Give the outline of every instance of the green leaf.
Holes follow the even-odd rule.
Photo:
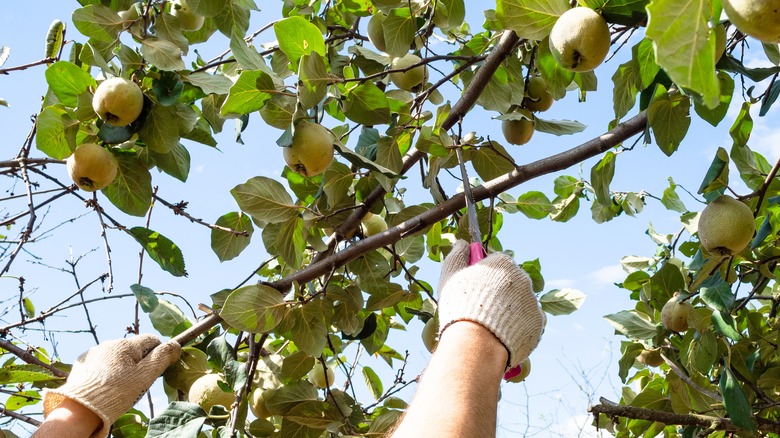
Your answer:
[[[282,184],[270,178],[258,176],[251,178],[244,183],[236,186],[232,189],[231,193],[242,210],[261,222],[270,223],[281,223],[297,217],[299,213],[299,207],[295,205],[291,197]]]
[[[682,3],[675,0],[653,0],[647,7],[649,19],[646,32],[647,37],[653,40],[656,51],[656,61],[677,85],[691,90],[701,95],[706,106],[714,109],[720,102],[719,83],[715,74],[715,42],[714,33],[709,27],[711,12],[708,0],[698,0]]]
[[[641,79],[637,60],[633,59],[620,65],[612,76],[613,86],[613,106],[616,119],[620,119],[626,115],[634,106],[636,102],[636,96],[639,91],[637,84]]]
[[[729,313],[721,312],[712,312],[711,319],[716,332],[736,342],[741,340],[742,336],[738,330],[736,324],[736,322]]]
[[[416,17],[411,16],[411,10],[407,5],[401,7],[392,9],[387,15],[382,24],[386,46],[386,52],[393,57],[401,57],[408,53],[413,42],[416,31]]]
[[[317,389],[306,379],[301,381],[286,385],[273,392],[266,400],[266,405],[269,411],[275,415],[281,415],[286,413],[295,406],[303,402],[318,399]]]
[[[23,365],[7,365],[0,368],[0,384],[4,385],[51,380],[57,378],[47,369],[38,365],[25,364]]]
[[[591,183],[596,194],[598,203],[609,206],[612,204],[612,199],[609,186],[614,176],[616,155],[611,151],[606,153],[602,159],[591,169]]]
[[[690,107],[690,99],[678,92],[670,96],[664,86],[658,84],[652,102],[648,108],[648,122],[653,131],[655,139],[659,147],[667,156],[671,156],[677,149],[687,132],[690,125],[689,111]]]
[[[477,173],[482,180],[487,181],[511,172],[516,167],[511,156],[502,145],[492,141],[491,143],[482,145],[479,150],[472,155],[471,161],[474,168]]]
[[[224,8],[227,2],[224,0],[187,0],[187,4],[195,14],[207,17],[213,17],[218,15]]]
[[[661,200],[662,204],[669,210],[676,211],[680,213],[684,213],[688,211],[684,204],[680,199],[675,190],[677,186],[670,177],[669,180],[670,185],[664,191]]]
[[[657,326],[648,320],[644,315],[640,316],[636,311],[630,310],[625,310],[617,313],[603,316],[616,330],[630,339],[635,340],[644,340],[653,338],[657,332]]]
[[[281,370],[281,378],[287,382],[294,382],[304,377],[314,367],[316,360],[302,351],[299,351],[284,358]]]
[[[530,191],[521,195],[517,199],[517,206],[521,213],[532,219],[540,220],[545,218],[552,212],[554,208],[552,204],[544,193],[537,191]]]
[[[315,299],[296,309],[287,316],[294,319],[294,323],[291,330],[291,339],[299,349],[308,355],[313,357],[317,357],[321,356],[327,343],[328,332],[328,328],[326,324],[324,300]]]
[[[260,70],[252,70],[248,71],[243,71],[236,82],[230,89],[227,99],[219,111],[221,116],[249,114],[262,108],[266,102],[276,93],[276,87],[272,77]]]
[[[736,119],[729,131],[730,135],[734,141],[734,145],[743,146],[747,145],[753,126],[753,121],[749,111],[751,106],[750,102],[744,102]]]
[[[222,74],[211,74],[203,72],[196,72],[182,77],[182,80],[200,88],[205,94],[227,94],[229,91],[233,84],[231,80]]]
[[[268,286],[257,284],[242,287],[232,292],[225,302],[220,315],[229,325],[243,331],[254,333],[265,333],[277,326],[284,316],[286,303],[279,291]]]
[[[240,232],[246,232],[247,236],[238,235],[231,232],[219,229],[212,229],[211,234],[211,248],[217,256],[221,263],[236,257],[249,245],[254,229],[250,217],[240,212],[230,212],[217,219],[215,225],[231,229]]]
[[[334,143],[334,147],[339,154],[357,167],[367,169],[381,173],[381,174],[390,178],[402,178],[404,177],[388,169],[383,167],[361,155],[356,153],[337,142]]]
[[[556,289],[546,293],[538,298],[543,311],[555,316],[562,315],[568,315],[579,309],[586,299],[586,295],[579,290],[565,288],[567,289]]]
[[[330,425],[334,423],[338,424],[341,423],[343,416],[335,405],[319,400],[309,400],[296,405],[284,415],[284,420],[294,422],[300,425],[315,429],[325,429]],[[299,432],[292,436],[298,437],[301,436]],[[320,436],[319,432],[312,436]],[[283,431],[282,436],[286,436]]]
[[[118,208],[127,214],[134,216],[144,216],[148,210],[152,199],[152,193],[151,176],[148,170],[139,159],[134,156],[122,154],[116,156],[118,164],[118,169],[117,176],[111,184],[102,190],[102,193]]]
[[[175,178],[186,183],[190,169],[190,163],[191,159],[188,151],[182,144],[176,144],[168,153],[162,154],[150,150],[149,154],[153,160],[158,169]]]
[[[550,51],[548,39],[544,39],[539,45],[537,51],[538,60],[537,67],[541,73],[547,86],[548,90],[555,99],[559,100],[565,97],[569,85],[574,79],[575,73],[565,69],[555,60]]]
[[[387,339],[389,328],[389,318],[383,315],[376,316],[376,326],[371,335],[360,340],[361,344],[369,355],[372,355],[376,353],[384,346]],[[376,315],[375,313],[371,313],[372,315]]]
[[[541,40],[548,36],[558,17],[569,9],[569,3],[564,0],[496,0],[496,17],[505,28],[513,30],[522,38],[533,40]]]
[[[708,287],[702,287],[700,290],[700,296],[701,298],[707,306],[716,311],[729,313],[733,310],[735,302],[734,294],[732,292],[729,284],[721,279],[715,285]]]
[[[535,130],[541,132],[557,135],[557,136],[564,135],[569,135],[581,132],[586,128],[586,125],[576,121],[566,120],[546,120],[536,117]]]
[[[496,111],[503,114],[508,112],[512,105],[512,87],[510,84],[507,69],[500,65],[491,76],[490,81],[484,85],[478,98],[477,103],[485,109],[491,111]]]
[[[137,301],[145,313],[151,312],[158,304],[158,299],[156,295],[153,290],[147,287],[138,284],[134,284],[129,287],[135,296]]]
[[[305,109],[313,108],[325,98],[327,91],[327,87],[331,81],[327,71],[325,59],[317,54],[305,55],[300,58],[298,90],[298,100]]]
[[[151,150],[160,154],[166,154],[179,145],[180,135],[180,121],[179,114],[175,106],[165,106],[158,104],[154,104],[142,127],[138,133],[139,137]]]
[[[178,307],[169,301],[162,299],[158,299],[158,304],[149,314],[150,321],[155,329],[163,336],[172,337],[184,330],[192,326],[192,324]]]
[[[303,232],[303,218],[296,216],[286,221],[278,224],[280,226],[276,235],[277,243],[275,252],[291,267],[295,269],[300,268],[303,258],[303,253],[306,248],[306,244]]]
[[[373,397],[377,400],[384,394],[383,388],[382,381],[373,369],[365,365],[362,370],[363,376],[367,386]]]
[[[37,124],[36,145],[38,149],[50,157],[56,159],[64,159],[68,157],[76,147],[76,138],[79,127],[79,122],[71,117],[69,113],[58,106],[47,106],[39,115],[37,119]]]
[[[180,249],[177,245],[167,238],[159,233],[143,227],[133,227],[128,231],[134,238],[144,249],[155,262],[164,270],[175,276],[186,276],[185,263]]]
[[[280,49],[287,57],[290,61],[292,65],[297,65],[299,60],[302,56],[314,53],[324,57],[326,53],[324,39],[320,30],[314,24],[299,16],[293,16],[274,23],[274,29],[279,45]]]
[[[101,42],[112,42],[116,40],[125,23],[119,15],[108,7],[98,4],[92,4],[75,10],[72,15],[72,20],[74,25],[83,35]]]
[[[729,158],[728,154],[724,148],[719,147],[713,160],[698,190],[700,194],[717,190],[727,186],[729,178]]]
[[[207,415],[199,405],[192,403],[174,401],[167,406],[164,411],[150,420],[146,437],[151,438],[198,438],[204,424],[207,419]]]
[[[733,93],[735,88],[734,80],[726,72],[718,71],[717,76],[720,86],[719,104],[713,108],[709,108],[698,100],[694,100],[694,110],[701,118],[709,123],[713,126],[717,126],[726,115],[732,100]]]
[[[45,73],[46,81],[52,91],[62,104],[68,107],[76,107],[78,104],[78,96],[87,91],[89,87],[95,87],[96,83],[95,79],[82,69],[71,62],[65,61],[59,61],[48,67]]]
[[[247,32],[249,26],[250,12],[236,0],[226,1],[223,0],[224,7],[218,15],[214,16],[214,22],[221,33],[230,38],[238,37],[243,39]]]
[[[756,429],[752,416],[752,409],[748,400],[742,388],[732,372],[730,367],[726,366],[720,376],[719,385],[723,398],[724,406],[732,422],[736,425],[747,431],[755,431]]]
[[[435,13],[433,19],[436,26],[446,33],[449,29],[458,27],[462,25],[465,19],[465,4],[464,0],[439,0],[436,4]]]
[[[388,100],[384,92],[371,81],[367,81],[347,93],[343,106],[344,114],[353,121],[366,125],[372,125],[385,124],[390,122],[390,109]]]

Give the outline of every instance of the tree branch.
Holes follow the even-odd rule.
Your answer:
[[[729,419],[697,414],[681,414],[661,411],[631,406],[620,405],[601,396],[598,404],[590,407],[589,411],[597,418],[601,414],[611,417],[620,417],[661,422],[668,425],[681,425],[698,426],[712,430],[719,430],[733,432],[742,431],[741,427],[734,425]],[[780,424],[763,418],[755,418],[761,432],[780,433]]]
[[[512,172],[496,178],[472,189],[472,194],[477,202],[497,195],[534,178],[564,169],[604,152],[645,129],[647,121],[646,111],[618,125],[610,131],[571,149],[516,168]],[[294,282],[303,283],[308,282],[372,251],[395,242],[443,219],[465,206],[464,193],[459,193],[434,208],[378,234],[361,240],[341,251],[316,262],[312,262],[307,267],[269,285],[284,293]],[[213,314],[173,339],[183,345],[193,340],[221,321],[218,315]]]

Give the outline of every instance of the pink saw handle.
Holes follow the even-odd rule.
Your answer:
[[[470,251],[469,256],[469,267],[479,262],[480,260],[484,259],[486,255],[482,245],[480,242],[472,242],[469,246]]]

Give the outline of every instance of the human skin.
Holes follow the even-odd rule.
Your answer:
[[[46,419],[32,436],[32,438],[80,438],[89,437],[99,429],[102,425],[102,420],[97,415],[87,408],[74,400],[66,399],[50,413]]]
[[[508,351],[492,333],[480,325],[470,321],[459,321],[452,324],[443,332],[429,365],[423,373],[416,395],[391,437],[398,438],[417,436],[428,436],[440,438],[470,437],[475,438],[495,438],[499,388],[508,359]]]

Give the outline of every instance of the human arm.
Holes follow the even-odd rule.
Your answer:
[[[498,391],[504,371],[523,361],[537,345],[544,327],[545,318],[533,293],[530,279],[506,254],[493,254],[472,267],[468,266],[468,243],[459,240],[444,262],[440,279],[439,319],[441,326],[440,339],[429,365],[422,375],[419,388],[405,415],[392,436],[398,438],[433,436],[438,438],[473,437],[495,437]]]
[[[478,438],[495,436],[497,409],[500,382],[507,362],[507,351],[498,339],[488,330],[476,323],[469,321],[460,321],[453,324],[442,334],[432,358],[421,379],[417,392],[402,421],[392,436],[397,438],[422,437],[469,437]]]
[[[33,435],[34,438],[52,437],[63,438],[81,438],[90,436],[97,431],[102,425],[102,421],[99,416],[84,406],[73,400],[69,399],[65,399],[58,407],[51,411],[45,420]]]
[[[46,419],[33,436],[35,438],[66,438],[73,436],[99,438],[107,436],[111,425],[120,415],[130,409],[167,367],[177,360],[181,349],[178,343],[171,341],[161,345],[159,339],[152,335],[140,335],[133,338],[104,342],[91,349],[77,359],[65,384],[58,388],[44,391],[44,415]],[[97,425],[88,432],[77,435],[62,434],[72,429],[89,429],[93,423],[95,416],[98,420]]]

